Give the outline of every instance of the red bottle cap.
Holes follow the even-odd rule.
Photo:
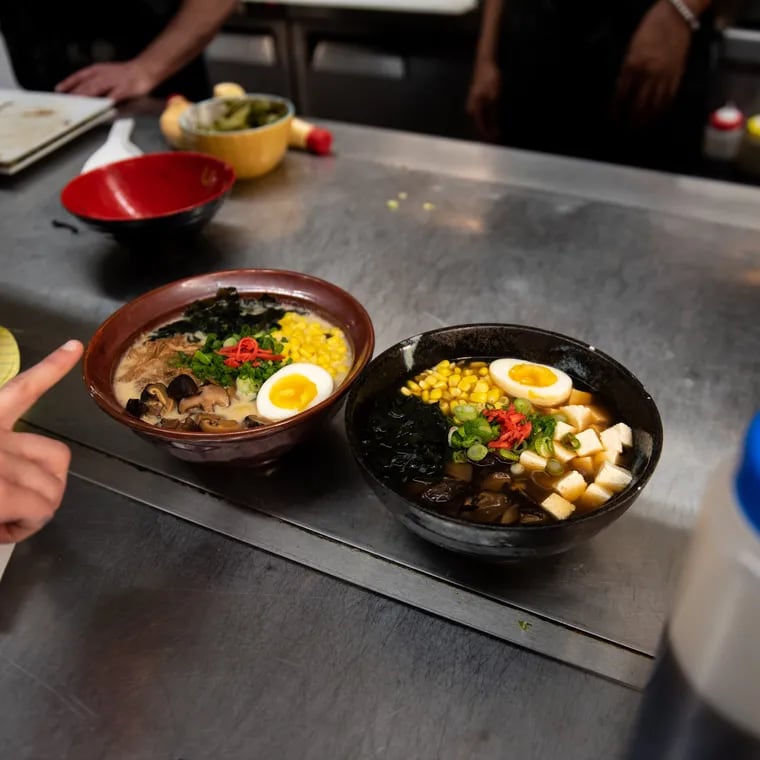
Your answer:
[[[713,112],[710,117],[710,125],[716,129],[728,131],[741,128],[744,122],[744,116],[740,110],[735,106],[729,104]]]
[[[307,148],[312,152],[319,155],[326,155],[330,153],[333,139],[331,132],[322,128],[316,127],[309,132],[307,139]]]

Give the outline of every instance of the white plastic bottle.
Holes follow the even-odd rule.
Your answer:
[[[760,756],[760,413],[751,423],[739,466],[725,465],[715,474],[707,490],[655,669],[645,693],[628,760],[758,760]]]
[[[744,115],[734,104],[727,104],[712,113],[705,129],[703,147],[703,153],[707,158],[715,161],[730,162],[735,160],[739,152],[744,133]]]

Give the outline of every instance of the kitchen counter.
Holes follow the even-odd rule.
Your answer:
[[[325,159],[291,153],[281,168],[261,181],[239,185],[203,237],[182,249],[129,252],[75,222],[76,233],[52,223],[66,218],[57,193],[106,134],[99,129],[14,179],[1,182],[4,269],[0,292],[0,322],[15,331],[26,365],[69,337],[89,338],[98,324],[123,302],[154,286],[198,272],[247,266],[294,268],[331,280],[357,295],[375,321],[378,351],[413,333],[447,324],[478,321],[521,322],[572,334],[615,356],[640,377],[664,413],[665,448],[657,474],[630,512],[593,541],[557,559],[524,567],[483,566],[423,544],[391,520],[358,475],[338,418],[315,450],[305,447],[267,475],[189,466],[159,452],[97,411],[76,375],[69,376],[25,417],[25,426],[68,440],[73,450],[72,481],[62,513],[41,534],[17,548],[0,585],[0,751],[13,758],[400,757],[496,757],[618,757],[651,663],[686,538],[713,460],[733,445],[757,405],[760,190],[333,123],[338,155]],[[162,148],[154,117],[141,117],[133,140],[146,151]],[[406,192],[396,211],[386,203]]]

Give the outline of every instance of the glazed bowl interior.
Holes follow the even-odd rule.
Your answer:
[[[572,338],[536,328],[513,325],[483,324],[444,328],[412,337],[391,347],[374,359],[351,391],[346,409],[346,426],[351,449],[365,477],[386,507],[407,527],[427,540],[454,551],[498,559],[519,559],[561,553],[590,538],[623,514],[641,492],[654,471],[660,455],[663,437],[660,415],[651,396],[633,374],[615,360],[593,347]],[[634,443],[631,466],[633,481],[625,491],[615,495],[602,508],[568,520],[533,526],[526,525],[508,526],[480,524],[440,514],[407,498],[396,490],[377,472],[363,443],[370,409],[376,400],[401,387],[407,379],[445,359],[491,359],[500,357],[515,357],[556,367],[571,376],[575,387],[598,394],[618,419],[624,421],[633,429]]]
[[[268,464],[303,439],[337,410],[346,393],[370,359],[374,348],[374,333],[370,318],[362,306],[351,295],[329,282],[300,273],[278,270],[250,269],[207,274],[178,281],[149,292],[123,306],[103,323],[88,345],[84,359],[84,379],[89,392],[99,407],[115,420],[151,441],[162,445],[175,455],[191,461],[237,462],[253,464]],[[115,372],[121,358],[140,336],[179,316],[194,300],[214,298],[218,288],[235,287],[242,296],[252,297],[268,294],[277,298],[283,305],[306,309],[342,329],[353,353],[353,363],[345,380],[327,399],[294,417],[253,429],[213,434],[160,428],[127,413],[116,399],[113,384]]]

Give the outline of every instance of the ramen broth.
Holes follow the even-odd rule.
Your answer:
[[[247,300],[232,289],[225,289],[216,298],[194,303],[182,316],[140,336],[121,358],[114,374],[113,390],[118,403],[143,421],[166,428],[207,432],[228,432],[264,425],[294,416],[329,397],[344,381],[353,362],[352,351],[341,329],[313,312],[282,304],[270,295]]]

